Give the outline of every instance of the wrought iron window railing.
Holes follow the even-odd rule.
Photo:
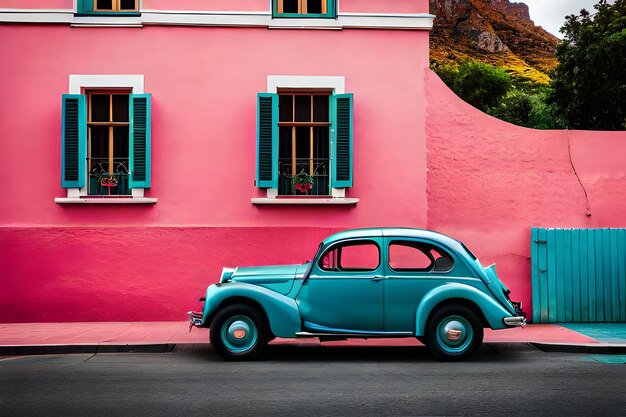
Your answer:
[[[108,158],[88,158],[88,162],[90,167],[88,190],[88,195],[130,195],[129,178],[129,163],[128,159],[114,159],[111,168]]]
[[[330,160],[327,158],[299,158],[295,159],[295,167],[293,158],[281,158],[279,161],[279,171],[278,194],[285,196],[325,196],[330,195]],[[296,187],[295,181],[295,177],[303,172],[311,177],[312,182],[310,187]]]

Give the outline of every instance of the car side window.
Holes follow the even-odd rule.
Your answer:
[[[453,261],[451,256],[441,249],[429,244],[421,242],[407,241],[393,241],[389,244],[388,251],[388,258],[390,268],[397,271],[419,271],[424,272],[428,271],[443,272],[451,270],[453,266]]]
[[[378,245],[370,241],[365,242],[348,243],[332,247],[331,249],[324,253],[319,264],[320,268],[327,271],[372,271],[377,269],[380,264],[380,251]]]

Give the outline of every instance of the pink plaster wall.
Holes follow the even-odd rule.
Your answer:
[[[0,0],[0,8],[42,9],[57,9],[72,10],[74,7],[74,0]]]
[[[300,262],[311,255],[320,240],[334,231],[352,227],[382,225],[426,227],[426,148],[424,130],[424,84],[420,75],[428,63],[428,33],[413,31],[295,31],[256,29],[165,27],[147,27],[142,29],[73,28],[62,26],[0,25],[0,48],[11,60],[0,60],[0,94],[13,99],[0,101],[0,180],[5,198],[0,200],[0,265],[3,289],[0,293],[0,321],[178,320],[191,308],[207,284],[215,282],[223,265]],[[250,198],[264,195],[253,186],[255,167],[256,92],[266,91],[267,75],[344,75],[348,92],[354,92],[354,184],[347,196],[361,198],[357,206],[334,206],[260,207],[251,204]],[[66,195],[59,178],[61,97],[68,89],[69,74],[145,74],[145,91],[152,93],[153,183],[147,195],[159,198],[157,205],[58,205],[53,198]],[[312,58],[308,51],[317,51],[321,45],[334,45],[324,49],[324,59]],[[392,41],[397,48],[387,48]]]
[[[298,226],[347,227],[396,224],[422,226],[426,224],[426,170],[423,79],[416,77],[427,65],[427,32],[354,30],[336,31],[294,31],[241,28],[146,27],[142,29],[73,28],[62,26],[21,26],[0,26],[0,47],[11,59],[0,62],[3,95],[13,99],[0,102],[0,134],[7,139],[0,142],[0,176],[3,180],[3,191],[12,198],[0,202],[0,226],[113,225]],[[266,92],[267,75],[345,75],[347,92],[354,92],[354,186],[347,195],[361,199],[357,207],[261,207],[252,205],[250,199],[265,194],[254,187],[255,167],[256,92]],[[54,198],[66,195],[60,184],[61,95],[68,91],[69,74],[145,74],[145,90],[153,95],[153,182],[146,195],[160,199],[155,206],[72,206],[55,204]],[[324,49],[324,59],[313,58],[308,51],[317,51],[321,45],[334,45]],[[401,140],[404,146],[388,146]],[[395,63],[389,75],[389,62]],[[387,48],[392,41],[396,48]],[[407,177],[398,182],[398,175]]]
[[[339,0],[339,11],[345,13],[351,12],[362,13],[370,12],[377,13],[429,13],[429,4],[428,0],[386,0],[382,2],[379,0]]]
[[[2,290],[0,294],[0,322],[124,321],[186,320],[185,311],[201,308],[198,298],[204,296],[208,284],[218,282],[222,266],[244,266],[264,264],[300,263],[311,258],[323,238],[338,230],[330,228],[270,228],[264,227],[242,228],[154,227],[122,227],[112,228],[55,227],[51,228],[0,228],[0,249],[2,253]]]
[[[182,0],[173,1],[171,0],[142,0],[142,9],[149,10],[179,10],[184,11],[188,10],[201,11],[270,11],[270,0]]]
[[[457,237],[465,242],[485,264],[495,262],[500,276],[518,298],[531,310],[530,253],[530,227],[626,227],[626,132],[542,131],[517,127],[484,114],[461,100],[429,69],[426,74],[426,128],[428,155],[428,227]],[[588,196],[591,216],[587,216],[587,203],[583,186]],[[579,175],[582,187],[574,173],[574,167]]]
[[[270,11],[270,0],[141,0],[141,6],[142,10],[169,10],[192,11]],[[376,13],[429,13],[428,0],[339,0],[339,12]],[[74,9],[74,0],[0,0],[0,8],[49,9]]]

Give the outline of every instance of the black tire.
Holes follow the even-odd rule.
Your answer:
[[[210,343],[218,354],[226,360],[249,360],[258,357],[267,345],[270,337],[269,327],[265,316],[258,309],[246,304],[232,304],[221,309],[214,318],[210,327]]]
[[[439,360],[448,361],[461,360],[466,358],[474,352],[482,342],[484,331],[480,320],[476,313],[468,307],[463,305],[448,305],[439,308],[431,314],[427,322],[425,340],[426,344],[434,356]]]

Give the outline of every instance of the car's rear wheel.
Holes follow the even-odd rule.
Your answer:
[[[263,351],[267,344],[269,339],[269,332],[265,317],[259,310],[251,306],[244,304],[233,304],[224,308],[217,313],[210,327],[210,343],[218,354],[227,360],[246,360],[255,358]]]
[[[460,305],[449,305],[438,309],[432,314],[427,323],[425,342],[435,357],[441,360],[461,360],[472,354],[482,342],[483,338],[483,328],[479,319],[475,312],[466,306]]]

